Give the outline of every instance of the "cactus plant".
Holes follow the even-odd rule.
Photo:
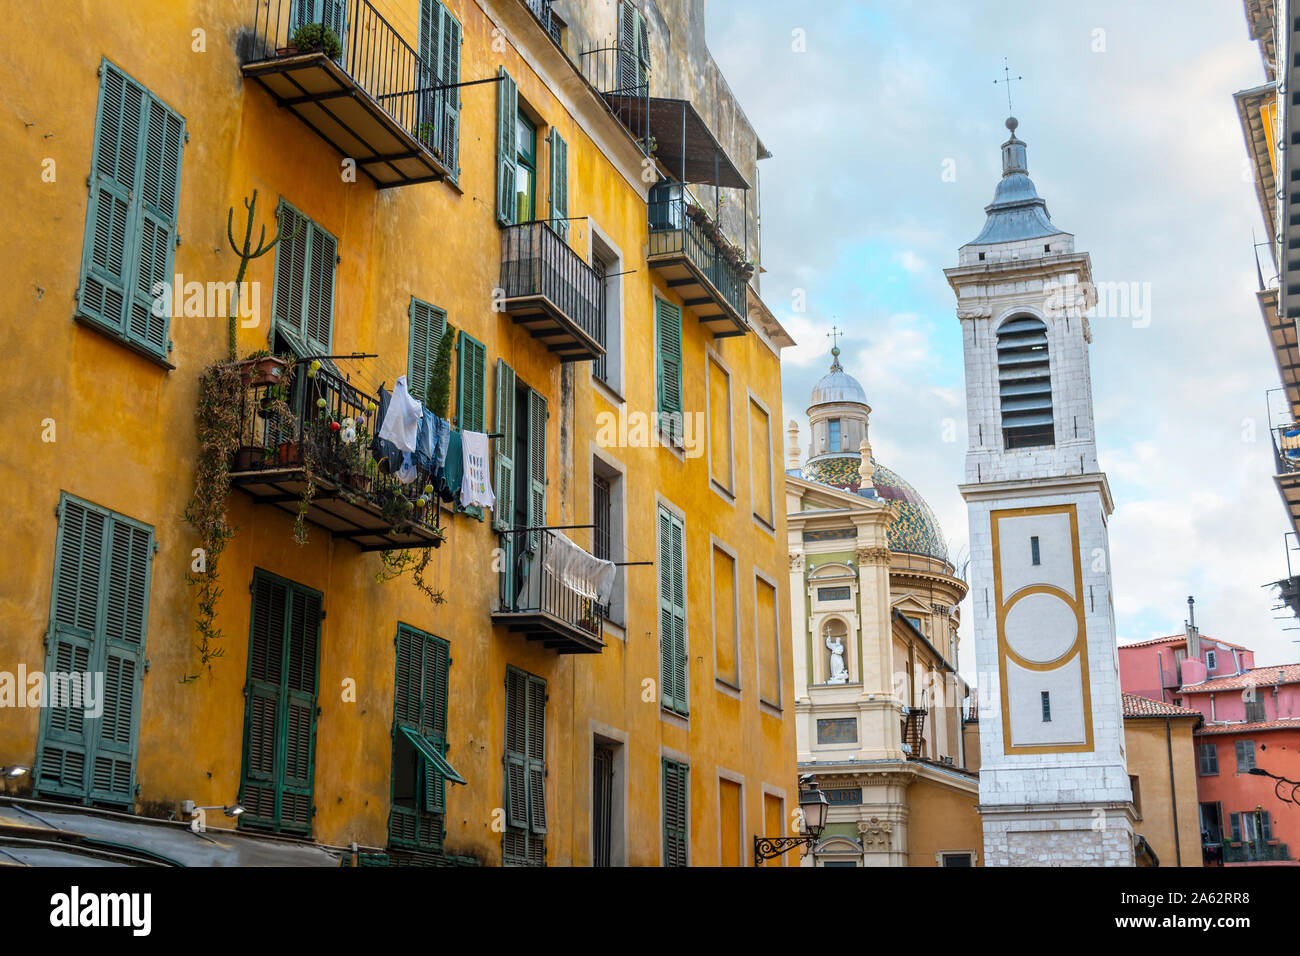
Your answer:
[[[277,233],[268,245],[265,241],[266,228],[263,224],[256,249],[251,248],[251,234],[255,218],[255,210],[258,191],[254,188],[251,199],[243,200],[247,211],[247,223],[242,248],[236,244],[233,233],[233,206],[228,210],[228,237],[231,248],[240,258],[240,264],[235,282],[236,294],[231,297],[230,312],[228,323],[228,348],[229,360],[233,362],[237,359],[237,338],[238,294],[243,282],[249,262],[268,253],[284,238],[291,239],[297,236],[302,227],[300,222],[294,232],[287,237],[283,235],[279,224],[277,224]]]

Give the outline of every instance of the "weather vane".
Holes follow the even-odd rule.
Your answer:
[[[1004,78],[1000,80],[996,79],[992,82],[996,85],[1000,83],[1005,84],[1008,104],[1008,115],[1012,114],[1011,89],[1012,80],[1023,80],[1023,76],[1017,75],[1013,78],[1010,73],[1007,58],[1004,56]]]
[[[832,338],[832,346],[837,348],[837,341],[838,337],[842,336],[843,332],[833,325],[831,331],[827,335],[828,338]]]

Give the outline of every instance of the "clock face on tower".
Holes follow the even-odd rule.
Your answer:
[[[1072,503],[1042,507],[991,511],[990,515],[1003,740],[1005,754],[1092,751],[1093,743],[1084,607],[1077,510]]]

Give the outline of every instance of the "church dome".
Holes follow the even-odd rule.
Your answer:
[[[811,405],[848,402],[866,405],[867,401],[865,391],[857,380],[843,370],[839,362],[839,348],[832,348],[833,363],[830,371],[817,382],[811,393]]]
[[[1012,116],[1006,122],[1011,138],[1002,145],[1003,175],[996,187],[993,201],[985,207],[987,218],[983,231],[967,245],[984,245],[1020,241],[1058,235],[1064,232],[1051,222],[1045,200],[1041,198],[1028,174],[1026,144],[1016,136],[1017,120]]]
[[[875,497],[885,502],[895,514],[888,533],[889,546],[892,551],[920,554],[945,561],[949,559],[946,541],[933,510],[912,485],[892,470],[878,463],[873,457],[874,470],[872,480]],[[870,497],[861,487],[861,477],[859,473],[860,457],[852,453],[840,456],[822,457],[807,462],[803,469],[803,477]]]

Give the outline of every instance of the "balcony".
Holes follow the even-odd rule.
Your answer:
[[[330,27],[339,38],[340,54],[334,59],[325,51],[303,52],[294,45],[294,32],[306,22],[299,19],[304,0],[255,0],[253,28],[240,39],[242,74],[263,86],[282,108],[288,109],[342,155],[352,160],[380,189],[456,177],[458,89],[439,89],[436,72],[366,0],[341,0],[341,16],[331,17]]]
[[[680,184],[670,183],[654,190],[649,206],[649,250],[646,263],[665,277],[668,286],[682,296],[685,306],[693,310],[701,323],[717,337],[739,336],[748,333],[747,270],[743,250],[731,243],[688,195],[681,195]]]
[[[1300,424],[1290,423],[1272,428],[1276,465],[1275,481],[1285,504],[1293,529],[1300,530]]]
[[[557,540],[553,532],[539,529],[520,529],[504,532],[502,536],[507,565],[500,607],[492,613],[492,620],[561,654],[578,653],[600,653],[605,646],[603,639],[603,614],[595,599],[581,594],[563,581],[562,572],[556,566]]]
[[[596,274],[546,222],[536,221],[509,226],[502,230],[501,287],[505,296],[500,308],[564,362],[598,359],[606,353],[598,338],[600,283]]]
[[[363,551],[386,551],[440,546],[444,536],[437,524],[439,509],[434,501],[419,503],[428,476],[422,471],[407,485],[388,472],[388,462],[378,460],[370,439],[377,415],[367,411],[376,401],[323,368],[312,377],[300,373],[288,401],[292,421],[285,421],[274,415],[275,384],[252,384],[245,389],[241,409],[240,443],[231,464],[230,483],[259,502],[270,505],[296,518],[311,474],[315,489],[304,518],[337,538],[350,540]],[[345,425],[350,418],[357,429],[354,438]]]
[[[1284,862],[1290,860],[1287,845],[1274,841],[1257,840],[1252,842],[1226,842],[1222,844],[1222,861],[1225,865],[1230,864]]]

